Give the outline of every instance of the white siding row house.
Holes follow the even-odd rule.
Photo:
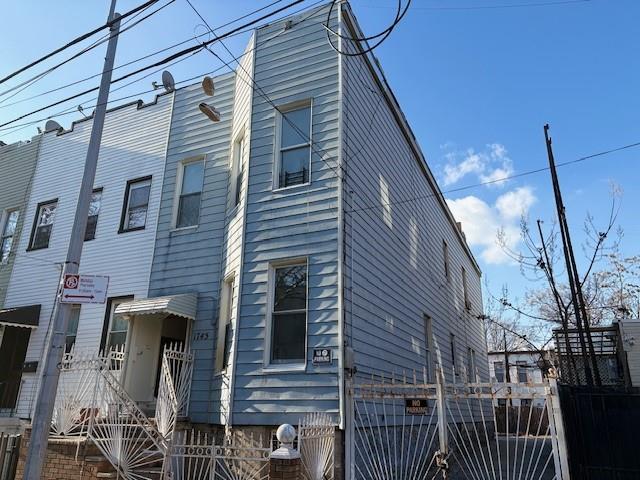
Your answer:
[[[82,305],[67,336],[78,347],[97,349],[120,343],[126,345],[124,387],[144,408],[153,405],[161,346],[176,341],[187,343],[195,356],[189,414],[192,423],[268,430],[284,422],[295,423],[307,412],[326,412],[344,429],[350,383],[373,373],[384,375],[425,368],[432,381],[436,365],[457,376],[476,372],[488,379],[486,348],[481,321],[480,270],[448,208],[404,115],[372,54],[345,57],[327,42],[327,5],[256,29],[235,71],[215,78],[216,96],[206,98],[198,83],[157,97],[153,103],[128,105],[108,111],[98,165],[91,214],[79,272],[110,276],[107,304]],[[33,413],[41,364],[74,212],[91,125],[91,119],[76,122],[69,131],[44,133],[40,138],[35,170],[24,208],[24,227],[12,247],[16,252],[0,321],[24,307],[40,306],[25,351],[21,390],[11,414],[28,421]],[[331,26],[356,35],[360,31],[347,5],[342,5],[332,16]],[[221,111],[221,121],[213,123],[197,109],[204,100]],[[333,41],[338,51],[357,53],[359,46]],[[323,362],[313,361],[320,350]]]

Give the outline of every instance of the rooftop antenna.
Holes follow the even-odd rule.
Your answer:
[[[165,91],[169,93],[175,91],[175,83],[174,79],[172,75],[169,71],[165,70],[162,74],[162,81]]]
[[[83,105],[78,105],[77,109],[78,109],[79,112],[83,115],[85,119],[88,118],[89,118],[84,112],[84,110],[82,106]]]
[[[156,81],[152,81],[152,86],[154,90],[156,90],[160,87]]]
[[[205,76],[203,79],[202,84],[202,88],[204,92],[207,96],[214,96],[215,90],[214,84],[214,80],[209,76]]]
[[[53,131],[59,131],[63,130],[63,127],[57,122],[53,120],[49,120],[45,123],[44,132],[45,133],[47,133]]]

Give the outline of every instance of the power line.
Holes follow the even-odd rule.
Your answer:
[[[501,183],[509,180],[547,171],[551,168],[547,166],[492,180],[468,185],[439,192],[416,196],[405,199],[392,202],[383,202],[379,204],[356,209],[352,209],[349,211],[361,211],[374,209],[382,206],[403,204],[412,202],[418,200],[466,190],[497,183]],[[555,167],[562,167],[583,162],[590,159],[633,148],[640,147],[640,142],[634,143],[592,154],[568,161],[557,163]]]
[[[89,46],[81,50],[75,54],[59,63],[21,83],[1,93],[0,94],[0,98],[17,89],[19,90],[2,101],[0,103],[2,103],[20,93],[51,73],[59,68],[101,45],[109,40],[110,34],[106,35]],[[118,36],[134,27],[140,23],[154,15],[174,2],[176,0],[169,0],[166,4],[153,11],[126,28],[120,30],[115,36]],[[141,14],[144,10],[142,10],[129,20],[130,21],[134,19],[137,15]]]
[[[117,19],[112,19],[103,25],[72,40],[66,44],[41,57],[27,65],[0,79],[0,84],[5,83],[6,81],[61,52],[82,41],[94,35],[98,32],[106,28],[110,29],[113,24],[118,20],[121,21],[127,17],[134,14],[139,11],[145,9],[149,6],[157,2],[159,0],[150,0],[140,5],[122,15]]]
[[[529,8],[533,7],[556,6],[575,4],[586,3],[590,2],[592,0],[560,0],[556,1],[536,2],[517,4],[479,5],[461,6],[449,6],[433,7],[417,6],[412,8],[412,11],[418,10],[431,11],[451,11],[478,10],[501,9]],[[362,6],[365,8],[390,9],[391,7],[384,5],[373,5],[367,4]]]
[[[230,36],[235,33],[292,7],[305,1],[306,0],[294,0],[286,5],[256,19],[250,21],[223,34],[205,42],[182,50],[150,65],[138,69],[116,79],[112,80],[111,84],[119,82],[139,73],[152,69],[152,68],[164,65],[174,60],[194,52],[204,49],[206,46]],[[9,125],[34,114],[60,104],[77,98],[97,90],[97,86],[55,102],[22,115],[14,119],[0,125],[2,127]]]

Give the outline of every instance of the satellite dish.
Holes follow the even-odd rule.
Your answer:
[[[162,74],[162,82],[166,92],[173,92],[175,89],[175,83],[174,79],[172,75],[169,71],[165,70]]]
[[[209,105],[205,103],[200,103],[199,106],[200,111],[205,114],[208,118],[214,122],[219,122],[221,117],[220,113],[216,108]]]
[[[213,96],[215,90],[214,86],[214,82],[212,78],[208,76],[203,77],[202,86],[204,93],[208,96]]]
[[[58,131],[62,130],[63,128],[59,123],[53,120],[48,120],[45,124],[44,132]]]

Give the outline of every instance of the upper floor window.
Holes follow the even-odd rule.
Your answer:
[[[199,221],[200,207],[204,176],[204,158],[199,160],[186,162],[181,164],[180,185],[180,190],[178,198],[177,214],[176,219],[176,228],[188,227],[198,225]]]
[[[461,272],[462,277],[462,281],[463,295],[464,305],[467,310],[471,310],[471,305],[468,293],[467,275],[466,270],[463,266]]]
[[[494,377],[496,378],[497,382],[504,382],[505,380],[505,376],[504,363],[500,361],[496,361],[498,362],[494,362]]]
[[[457,352],[457,344],[456,337],[452,332],[450,335],[450,352],[452,361],[452,365],[453,371],[456,376],[459,375],[458,367]]]
[[[449,248],[447,243],[444,239],[443,241],[442,248],[443,252],[444,270],[446,280],[449,281],[450,279],[450,269],[449,252]]]
[[[309,100],[303,104],[282,110],[279,116],[279,147],[277,168],[278,180],[278,188],[282,188],[306,183],[310,181],[312,127],[311,122],[311,104]]]
[[[529,381],[528,376],[528,365],[526,361],[517,361],[516,364],[517,368],[518,382],[521,383],[526,383]]]
[[[231,189],[232,207],[236,207],[240,203],[243,174],[243,161],[245,145],[245,139],[243,135],[234,142],[231,170],[231,183],[230,187]]]
[[[94,239],[96,231],[98,218],[101,206],[102,194],[102,188],[93,190],[91,199],[89,207],[89,211],[87,220],[87,224],[84,239],[85,241]]]
[[[149,201],[151,182],[151,176],[128,181],[125,192],[125,198],[123,208],[123,212],[119,231],[122,232],[143,229],[145,228]]]
[[[53,225],[58,202],[57,199],[38,204],[30,241],[29,248],[31,250],[46,248],[48,247]]]
[[[10,210],[5,213],[2,229],[2,234],[0,238],[0,264],[7,264],[11,250],[19,216],[19,210],[15,209],[16,210]]]
[[[271,317],[271,362],[276,363],[304,363],[306,359],[307,294],[307,263],[301,263],[278,266],[273,269],[273,299]]]

